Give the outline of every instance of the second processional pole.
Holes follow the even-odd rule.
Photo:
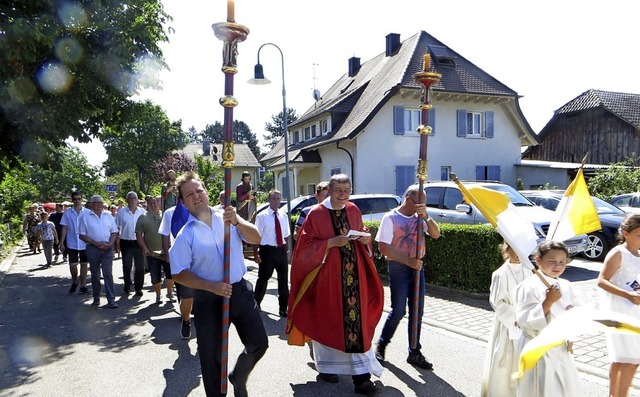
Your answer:
[[[429,71],[430,67],[430,55],[427,51],[423,58],[423,71],[414,74],[414,79],[419,83],[423,85],[422,94],[422,103],[420,104],[421,114],[421,123],[417,131],[420,136],[420,142],[419,157],[417,171],[417,177],[419,185],[419,201],[422,202],[424,183],[427,178],[427,153],[428,135],[432,133],[432,128],[429,124],[429,112],[432,107],[431,100],[432,86],[440,80],[441,74]],[[418,319],[420,296],[420,280],[421,270],[414,270],[414,277],[413,306],[413,314],[411,323],[410,344],[411,349],[416,349],[418,344]],[[416,250],[416,257],[420,258],[422,253],[421,249],[424,243],[423,216],[419,214]]]

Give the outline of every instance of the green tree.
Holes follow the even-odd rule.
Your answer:
[[[237,120],[233,122],[232,137],[234,143],[239,143],[246,144],[258,160],[261,156],[261,152],[258,144],[258,140],[256,136],[245,122]],[[222,143],[224,140],[224,125],[217,121],[213,124],[208,124],[201,133],[202,139],[207,139],[214,143]]]
[[[60,148],[58,152],[52,154],[52,161],[57,162],[60,166],[60,170],[55,170],[38,166],[31,166],[31,171],[29,180],[36,188],[38,192],[36,200],[41,202],[70,200],[71,192],[75,189],[80,190],[85,196],[89,196],[93,194],[104,194],[105,190],[104,184],[100,179],[100,169],[96,167],[89,165],[86,157],[79,148],[72,146]]]
[[[160,69],[166,67],[159,43],[168,41],[163,25],[172,19],[164,11],[161,0],[90,0],[62,2],[50,0],[7,0],[0,5],[0,126],[0,158],[9,158],[9,166],[20,158],[29,163],[48,164],[55,168],[58,164],[47,158],[70,137],[80,142],[89,142],[92,137],[100,137],[102,128],[118,122],[117,117],[132,95],[142,88],[150,88],[158,86],[155,77]]]
[[[215,205],[218,201],[218,195],[220,191],[224,190],[225,187],[224,182],[224,172],[221,167],[212,162],[210,159],[197,154],[194,156],[196,165],[195,171],[203,182],[206,189],[209,194],[209,198],[210,204]]]
[[[6,174],[0,182],[0,225],[6,224],[10,224],[11,233],[7,236],[7,230],[2,227],[3,239],[5,240],[14,241],[22,236],[22,222],[26,207],[36,201],[38,196],[38,192],[35,186],[29,181],[30,173],[28,166],[19,160],[15,160],[11,167],[11,172]],[[1,158],[0,165],[4,168],[9,168],[8,162],[8,158]]]
[[[173,151],[184,147],[187,139],[181,128],[181,121],[171,122],[161,107],[148,100],[144,102],[130,102],[123,110],[121,117],[122,122],[115,126],[105,128],[101,138],[108,156],[105,164],[107,176],[133,169],[137,172],[138,186],[139,191],[146,192],[152,180],[153,172],[151,165],[154,161],[160,160],[167,154]]]
[[[284,114],[282,111],[276,115],[272,115],[272,123],[265,123],[265,130],[269,132],[268,134],[264,134],[264,137],[267,142],[266,145],[269,149],[273,148],[283,136],[284,132]],[[287,121],[289,125],[299,119],[294,109],[290,108],[287,108]]]
[[[198,132],[194,126],[192,126],[188,129],[187,134],[188,142],[191,143],[198,143],[202,142],[202,133]]]
[[[640,191],[640,168],[636,167],[640,158],[634,154],[624,161],[617,163],[612,163],[608,169],[601,169],[596,171],[596,175],[589,180],[589,187],[592,194],[606,201],[617,194]]]

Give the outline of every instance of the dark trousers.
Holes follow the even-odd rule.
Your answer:
[[[236,384],[245,384],[251,371],[267,350],[268,346],[268,340],[261,316],[256,305],[251,285],[248,281],[244,280],[234,284],[229,306],[229,315],[230,323],[234,325],[239,337],[245,348],[237,359],[233,372]],[[198,353],[200,360],[204,388],[207,396],[224,396],[220,391],[220,386],[222,331],[222,310],[223,298],[210,292],[196,289],[194,293],[194,314]]]
[[[410,344],[411,325],[414,317],[414,301],[413,297],[414,285],[414,269],[397,262],[390,261],[388,265],[388,270],[391,305],[391,309],[382,330],[379,341],[381,345],[386,346],[391,340],[400,322],[407,312],[407,305],[409,310],[408,334],[409,346]],[[417,346],[415,351],[420,351],[421,347],[420,340],[421,328],[421,324],[424,308],[425,282],[424,270],[420,270],[420,275],[418,313]],[[409,347],[409,353],[413,352]]]
[[[285,245],[280,248],[268,245],[260,245],[260,250],[259,254],[262,262],[259,265],[258,278],[255,289],[255,296],[256,302],[260,305],[266,292],[268,282],[275,270],[277,275],[279,308],[280,311],[287,311],[287,307],[289,294],[288,281],[288,259]]]
[[[145,273],[144,266],[144,256],[137,240],[130,240],[120,239],[120,246],[122,254],[124,290],[129,293],[131,286],[131,277],[132,265],[134,268],[134,287],[136,292],[142,290],[143,286]]]

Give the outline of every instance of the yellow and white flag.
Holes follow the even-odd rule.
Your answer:
[[[536,247],[538,238],[532,223],[528,220],[522,217],[506,195],[498,191],[481,187],[472,187],[468,189],[458,180],[455,180],[466,199],[475,206],[496,229],[497,231],[517,254],[521,262],[530,270],[534,268],[529,259],[529,256]]]
[[[580,168],[574,180],[567,189],[564,196],[555,211],[556,217],[550,225],[546,240],[564,241],[580,234],[587,233],[598,230],[602,228],[595,205],[589,192],[584,176],[582,167]]]

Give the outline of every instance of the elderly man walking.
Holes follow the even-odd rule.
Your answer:
[[[126,198],[128,205],[117,212],[115,221],[120,233],[120,249],[122,253],[122,258],[124,285],[124,291],[127,295],[131,290],[131,277],[132,265],[134,268],[134,280],[135,296],[143,296],[142,290],[144,282],[145,269],[144,268],[144,256],[136,238],[135,231],[136,224],[139,217],[147,212],[138,205],[138,197],[135,192],[131,191],[127,193]]]
[[[115,293],[112,269],[113,259],[113,248],[115,244],[118,229],[111,214],[107,212],[103,211],[104,206],[103,199],[100,195],[93,195],[89,201],[91,211],[85,213],[80,217],[79,224],[79,238],[86,243],[86,252],[90,267],[92,288],[93,292],[93,301],[92,305],[98,306],[100,303],[101,286],[100,277],[101,270],[105,286],[105,292],[107,300],[107,307],[112,308],[119,307],[115,301]]]

